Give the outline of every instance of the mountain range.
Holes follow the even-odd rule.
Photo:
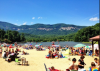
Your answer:
[[[51,25],[49,24],[45,25],[47,24],[36,23],[38,24],[28,25],[24,25],[18,26],[11,23],[0,21],[0,28],[6,30],[14,30],[22,33],[23,32],[24,33],[38,35],[68,35],[66,34],[74,33],[83,28],[88,27],[86,26],[79,26],[70,24],[60,23]]]

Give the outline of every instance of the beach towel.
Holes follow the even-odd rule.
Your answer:
[[[66,50],[64,55],[68,55],[69,57],[69,50],[70,49]]]
[[[51,70],[51,68],[48,69],[51,71],[60,71],[56,69],[55,70]]]

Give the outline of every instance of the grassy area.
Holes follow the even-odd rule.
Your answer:
[[[81,42],[84,43],[91,43],[92,45],[92,42]],[[95,40],[94,43],[96,44],[98,44],[98,42],[95,43]]]

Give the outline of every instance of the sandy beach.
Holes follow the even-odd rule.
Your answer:
[[[0,58],[0,71],[46,71],[45,68],[44,63],[45,63],[48,69],[49,67],[53,66],[57,69],[59,69],[65,71],[67,71],[65,70],[69,67],[69,63],[72,61],[70,61],[66,58],[54,59],[49,59],[45,58],[45,55],[49,54],[48,53],[48,49],[45,51],[36,51],[35,49],[29,50],[21,49],[22,52],[23,50],[29,53],[29,55],[20,55],[18,56],[25,57],[28,62],[29,62],[29,66],[26,66],[16,65],[14,61],[10,63],[9,63],[6,61],[4,60],[6,59]],[[84,60],[86,64],[85,69],[88,69],[91,64],[92,60],[93,62],[95,57],[87,56],[86,55]],[[70,56],[71,59],[74,58],[78,59],[77,60],[76,64],[77,64],[80,57],[81,56]]]

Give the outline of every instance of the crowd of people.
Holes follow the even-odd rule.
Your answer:
[[[64,57],[61,50],[60,52],[59,50],[61,48],[58,47],[54,48],[56,47],[47,48],[49,49],[48,56],[47,54],[46,58],[63,58]]]
[[[33,49],[33,46],[31,45],[23,45],[22,48],[25,49],[30,50],[28,49]]]
[[[74,64],[77,62],[76,58],[74,58],[72,59],[72,63],[70,64],[68,69],[65,70],[68,71],[74,71],[72,70],[77,71],[79,71],[83,69],[85,70],[83,71],[87,71],[84,69],[84,67],[86,64],[84,61],[85,55],[92,55],[92,54],[96,56],[100,55],[99,54],[98,50],[99,52],[99,50],[96,49],[95,52],[95,54],[92,53],[94,52],[90,49],[88,49],[84,47],[79,48],[67,47],[69,46],[63,47],[58,46],[60,47],[52,47],[48,46],[49,51],[48,54],[47,58],[51,58],[49,59],[56,58],[63,58],[64,57],[62,53],[63,49],[65,51],[69,49],[69,54],[74,55],[79,55],[80,57],[79,61],[78,59],[78,64]],[[19,58],[19,52],[22,52],[22,55],[26,55],[30,54],[24,51],[22,51],[18,48],[22,47],[24,49],[31,49],[35,48],[37,50],[42,50],[43,48],[43,46],[41,46],[41,48],[34,47],[31,45],[27,46],[23,46],[14,44],[15,45],[10,44],[4,45],[2,48],[1,45],[0,43],[0,57],[3,57],[6,61],[11,62],[11,61],[15,61],[15,58]],[[99,71],[100,70],[99,67],[100,66],[99,59],[95,58],[94,61],[95,62],[91,62],[91,66],[90,66],[88,71],[92,71],[95,70]],[[59,70],[58,70],[53,67],[49,68],[50,71],[61,71]],[[2,53],[3,51],[3,55]]]
[[[2,51],[4,51],[2,55],[2,56],[5,60],[9,62],[14,61],[16,60],[14,59],[19,57],[16,55],[20,54],[17,52],[21,52],[16,48],[15,52],[14,49],[9,48],[8,50],[8,48],[4,50]],[[5,47],[6,48],[6,45]]]
[[[72,61],[71,65],[70,63],[69,69],[66,70],[70,71],[68,70],[74,71],[72,70],[80,71],[84,70],[85,71],[99,71],[99,65],[100,67],[99,59],[95,58],[94,57],[94,62],[91,62],[91,65],[88,70],[85,70],[84,67],[86,64],[84,61],[85,56],[81,56],[79,60],[78,59],[78,64],[75,64],[77,60],[75,59],[77,58],[73,58]]]
[[[93,55],[98,56],[99,56],[99,52],[98,51],[100,50],[95,50],[95,53],[94,55],[93,52],[92,49],[89,49],[84,47],[78,48],[74,48],[73,47],[69,48],[70,50],[70,54],[75,55],[90,55],[91,57],[92,53]]]
[[[13,44],[3,44],[5,45],[1,44],[0,45],[0,57],[4,58],[6,62],[7,61],[8,62],[17,61],[14,59],[19,58],[21,57],[17,55],[20,55],[19,53],[19,52],[23,53],[21,55],[27,55],[30,54],[24,51],[22,51],[21,52],[20,47],[23,47],[21,45]],[[2,45],[3,45],[3,46],[2,47]]]
[[[75,64],[77,60],[75,59],[77,58],[73,58],[72,61],[72,62],[67,70],[66,68],[66,71],[99,71],[100,69],[99,68],[100,64],[99,63],[99,59],[95,58],[93,63],[92,61],[91,63],[91,67],[90,65],[89,70],[85,70],[84,67],[86,64],[84,61],[85,55],[90,55],[90,57],[93,53],[93,55],[98,56],[99,55],[99,51],[98,53],[99,50],[96,49],[95,52],[95,54],[94,55],[92,50],[93,49],[84,48],[86,47],[76,48],[71,47],[65,46],[67,47],[48,47],[49,51],[49,55],[47,55],[47,58],[56,58],[54,57],[60,58],[62,54],[62,53],[63,49],[65,52],[68,48],[69,50],[69,54],[74,55],[79,55],[80,57],[79,61],[78,59],[78,64],[77,65]],[[50,69],[50,71],[54,71],[53,70],[56,71],[61,71],[56,69],[54,70],[54,67],[52,67],[48,69]],[[58,51],[61,49],[62,51]]]

